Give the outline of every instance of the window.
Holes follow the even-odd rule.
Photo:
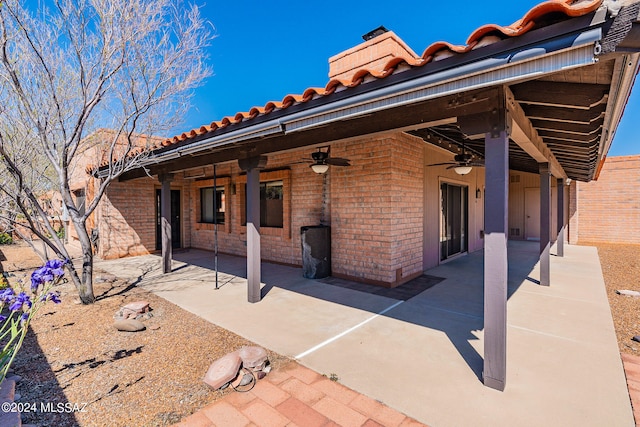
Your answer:
[[[271,181],[271,182],[260,183],[260,209],[261,213],[260,224],[261,227],[270,227],[283,228],[283,181]]]
[[[76,207],[78,211],[78,214],[81,216],[85,214],[85,193],[84,189],[80,189],[73,192],[75,196],[76,200]]]
[[[260,226],[264,227],[283,228],[284,217],[283,212],[283,189],[284,185],[282,180],[276,181],[260,182]],[[243,225],[246,225],[246,209],[243,221]],[[245,210],[246,208],[246,190],[245,192]]]
[[[214,187],[206,187],[200,189],[200,223],[214,223],[221,224],[225,224],[225,212],[226,208],[224,187],[222,186],[217,187],[215,192],[216,198],[215,202],[217,211],[214,215]]]

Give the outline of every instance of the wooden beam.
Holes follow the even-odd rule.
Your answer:
[[[587,110],[601,103],[605,103],[608,98],[609,85],[604,85],[573,83],[567,83],[544,81],[530,81],[511,86],[512,91],[516,100],[520,103]]]
[[[538,131],[545,130],[555,131],[568,133],[572,133],[580,135],[599,135],[603,124],[603,119],[586,125],[582,124],[535,119],[531,119],[532,124]]]
[[[535,119],[539,119],[551,121],[588,125],[601,119],[605,116],[606,104],[601,104],[588,110],[580,110],[546,106],[532,105],[524,107],[526,114],[531,120]]]
[[[567,178],[565,171],[549,148],[538,134],[536,130],[520,105],[515,99],[513,94],[508,87],[505,88],[506,94],[506,103],[511,119],[511,139],[528,154],[539,163],[549,163],[552,174],[557,177]]]
[[[600,135],[599,133],[589,134],[584,134],[568,133],[561,131],[556,130],[552,130],[538,129],[538,133],[543,139],[551,138],[559,140],[567,141],[571,141],[583,143],[583,145],[595,142],[599,140]]]

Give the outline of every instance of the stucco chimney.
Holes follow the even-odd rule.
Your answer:
[[[394,33],[391,31],[386,31],[376,36],[374,35],[381,32],[377,29],[362,38],[374,36],[362,43],[350,49],[329,58],[329,78],[332,79],[336,78],[350,80],[356,72],[362,69],[381,71],[388,62],[390,60],[397,57],[418,59],[420,57]]]

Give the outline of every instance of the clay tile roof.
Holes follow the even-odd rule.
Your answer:
[[[519,20],[508,26],[493,24],[483,25],[472,32],[469,36],[465,45],[461,46],[442,41],[434,43],[427,47],[419,58],[405,57],[397,57],[392,59],[383,67],[382,71],[376,70],[362,69],[356,72],[350,80],[331,79],[324,88],[309,88],[300,95],[291,94],[284,97],[282,101],[269,101],[262,107],[257,106],[250,109],[248,113],[237,113],[234,118],[225,117],[219,122],[213,122],[208,127],[203,126],[197,131],[171,138],[163,142],[163,146],[173,145],[203,134],[238,123],[271,113],[275,110],[287,109],[293,105],[307,102],[315,98],[329,95],[340,89],[355,87],[370,79],[382,79],[405,68],[420,67],[431,62],[468,52],[474,49],[494,43],[503,39],[520,36],[536,28],[543,27],[559,20],[582,16],[592,12],[599,8],[604,0],[549,0],[533,7]]]
[[[84,148],[82,154],[94,155],[87,152],[90,150],[106,142],[114,144],[114,155],[117,157],[119,153],[126,150],[129,142],[125,134],[118,135],[113,129],[100,128],[81,140]],[[149,150],[159,149],[163,146],[171,145],[170,140],[155,136],[142,134],[133,134],[131,142],[134,146],[129,154],[132,157]],[[98,156],[97,164],[88,164],[85,168],[86,174],[91,174],[97,169],[109,166],[108,151],[102,150]]]

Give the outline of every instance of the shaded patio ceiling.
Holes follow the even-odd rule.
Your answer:
[[[508,110],[517,131],[512,135],[509,153],[510,169],[538,173],[538,163],[549,162],[554,176],[583,181],[594,180],[606,155],[630,92],[638,68],[640,45],[639,4],[624,7],[615,17],[604,6],[594,12],[571,18],[553,13],[547,16],[545,25],[516,37],[506,38],[483,47],[418,66],[399,64],[392,74],[379,78],[365,75],[360,82],[297,102],[291,97],[285,106],[251,116],[209,131],[193,132],[154,151],[142,168],[125,173],[120,180],[173,172],[260,155],[264,155],[388,131],[403,131],[421,137],[428,143],[458,153],[462,141],[480,160],[484,153],[484,136],[482,132],[461,131],[460,122],[499,108]]]
[[[615,67],[615,60],[608,60],[575,70],[562,71],[539,79],[510,85],[509,88],[539,135],[566,172],[569,178],[586,181],[592,178],[598,162],[608,100]],[[461,152],[462,142],[468,151],[481,160],[484,156],[484,137],[468,138],[455,123],[407,132],[413,135],[423,138],[426,142],[457,154]],[[522,172],[538,173],[538,162],[525,152],[519,145],[511,141],[509,151],[510,168]]]

